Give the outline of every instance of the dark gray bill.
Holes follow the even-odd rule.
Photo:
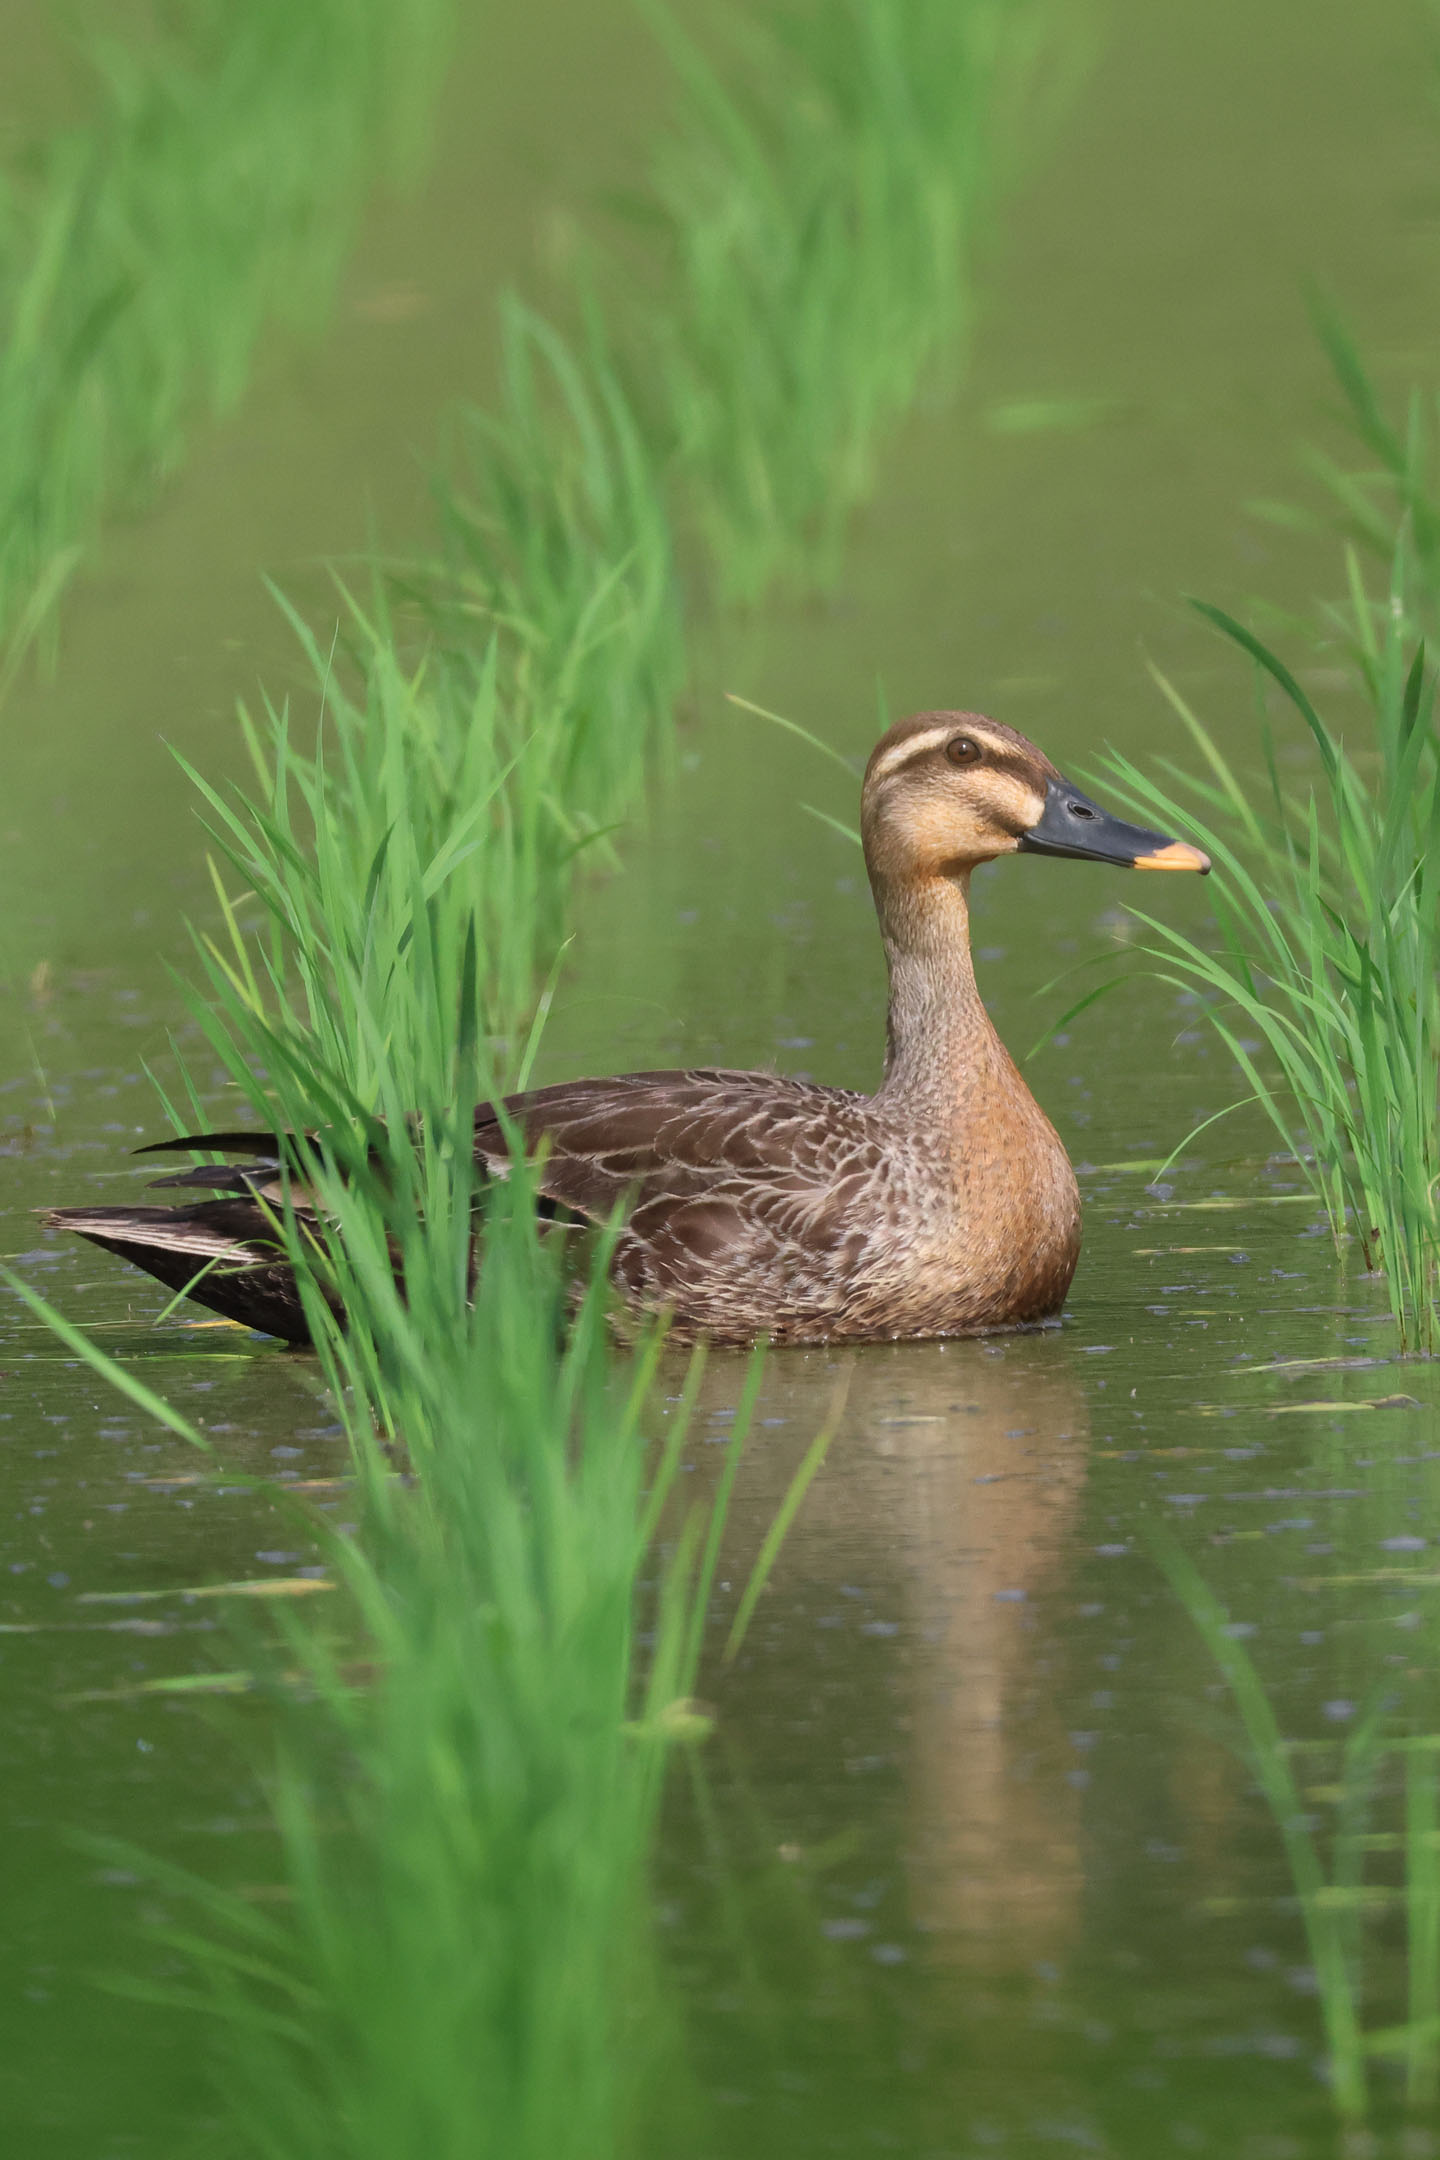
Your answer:
[[[1048,782],[1045,810],[1039,821],[1019,836],[1019,850],[1152,870],[1182,870],[1209,873],[1211,860],[1194,846],[1130,824],[1105,811],[1062,777]]]

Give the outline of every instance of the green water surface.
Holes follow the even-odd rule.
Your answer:
[[[1430,1366],[1396,1362],[1382,1294],[1336,1258],[1294,1173],[1245,1114],[1210,1130],[1152,1190],[1157,1161],[1242,1088],[1190,1006],[1144,981],[1087,1012],[1028,1069],[1082,1173],[1087,1247],[1063,1329],[1000,1341],[773,1357],[730,1536],[736,1587],[797,1459],[844,1381],[844,1421],[735,1669],[706,1676],[718,1735],[676,1780],[661,1860],[662,1918],[702,2091],[696,2155],[1238,2155],[1243,2160],[1440,2153],[1440,2124],[1406,2118],[1380,2074],[1374,2132],[1340,2139],[1320,2074],[1320,2024],[1278,1837],[1229,1741],[1234,1724],[1207,1653],[1150,1556],[1151,1526],[1168,1525],[1244,1628],[1323,1821],[1338,1741],[1377,1680],[1434,1727],[1440,1384]],[[1337,581],[1333,548],[1247,516],[1248,499],[1302,494],[1296,446],[1326,431],[1327,384],[1300,298],[1306,274],[1335,291],[1387,387],[1436,377],[1440,156],[1421,15],[1406,3],[1116,1],[1095,74],[1004,220],[962,404],[913,419],[831,599],[709,632],[674,777],[625,846],[626,874],[587,889],[538,1077],[681,1062],[767,1063],[862,1087],[879,1075],[884,985],[859,856],[801,805],[854,816],[843,775],[722,701],[729,688],[793,715],[861,762],[884,711],[973,705],[1023,728],[1079,774],[1112,742],[1143,761],[1180,747],[1143,661],[1160,660],[1236,755],[1254,734],[1248,683],[1176,598],[1303,605]],[[37,1285],[204,1424],[230,1465],[298,1483],[332,1478],[341,1446],[308,1360],[178,1314],[154,1329],[163,1294],[102,1256],[36,1230],[32,1208],[135,1189],[124,1150],[160,1129],[143,1071],[180,1023],[181,915],[206,908],[201,839],[160,737],[216,770],[234,765],[233,696],[293,668],[256,571],[318,595],[314,560],[419,518],[422,451],[446,397],[485,389],[495,281],[543,253],[585,186],[620,181],[660,92],[628,10],[500,6],[456,74],[435,181],[420,204],[376,216],[326,349],[284,358],[148,521],[120,532],[69,614],[56,678],[17,686],[1,718],[0,961],[9,980],[0,1116],[6,1249]],[[96,1990],[96,1967],[158,1973],[156,1894],[69,1844],[70,1828],[126,1836],[267,1895],[276,1864],[242,1742],[262,1717],[241,1705],[230,1728],[126,1688],[234,1656],[217,1603],[185,1591],[241,1577],[306,1582],[314,1551],[264,1502],[197,1482],[194,1462],[13,1315],[0,1348],[0,2113],[20,2153],[88,2160],[180,2152],[208,2107],[194,2030]],[[1038,990],[1114,941],[1129,903],[1199,924],[1203,887],[1045,860],[1002,864],[976,881],[981,983],[1006,1040],[1023,1051],[1077,990]],[[714,1482],[740,1373],[713,1361],[687,1475]],[[1377,1918],[1373,2021],[1397,2017],[1398,1932]]]

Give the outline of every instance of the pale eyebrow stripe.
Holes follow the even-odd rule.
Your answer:
[[[940,748],[960,730],[953,724],[934,728],[894,746],[873,769],[870,778],[873,783],[892,776],[909,763]],[[1008,746],[998,746],[976,731],[975,738],[981,744],[989,770],[1007,773],[1027,784],[1044,789],[1044,778],[1037,778],[1030,760],[1021,752]]]
[[[877,780],[887,777],[914,758],[927,754],[944,744],[958,730],[952,725],[932,729],[894,746],[872,770],[871,779]]]

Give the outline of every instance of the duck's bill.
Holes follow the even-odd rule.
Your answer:
[[[1111,815],[1063,779],[1052,779],[1048,784],[1045,810],[1037,823],[1019,836],[1019,850],[1148,870],[1210,872],[1210,858],[1191,844],[1136,826]]]

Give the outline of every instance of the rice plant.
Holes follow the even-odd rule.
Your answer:
[[[1109,776],[1133,805],[1191,835],[1212,854],[1217,947],[1143,914],[1139,918],[1158,942],[1147,949],[1167,981],[1200,993],[1250,1092],[1324,1204],[1337,1244],[1353,1235],[1369,1268],[1382,1270],[1403,1346],[1429,1353],[1436,1340],[1437,1183],[1440,1179],[1440,757],[1436,754],[1434,673],[1410,623],[1410,557],[1402,544],[1385,597],[1370,598],[1353,555],[1350,624],[1374,731],[1361,746],[1327,723],[1285,662],[1242,625],[1212,607],[1201,609],[1252,661],[1300,723],[1315,755],[1316,778],[1308,788],[1284,784],[1267,728],[1261,727],[1267,774],[1259,783],[1238,773],[1174,686],[1156,677],[1204,760],[1205,779],[1166,764],[1167,786],[1120,756],[1109,760]]]
[[[124,1855],[162,1889],[175,1916],[157,1947],[189,1977],[126,1982],[142,2000],[209,2014],[226,2150],[298,2160],[391,2160],[397,2154],[528,2160],[621,2160],[676,2073],[675,2032],[654,1968],[646,1866],[664,1763],[672,1746],[703,1735],[707,1720],[689,1704],[723,1516],[668,1524],[668,1548],[655,1548],[700,1371],[695,1365],[646,1493],[644,1445],[661,1337],[651,1336],[625,1375],[607,1357],[603,1260],[576,1308],[521,1174],[486,1206],[486,1264],[472,1296],[466,1267],[473,1180],[458,1117],[380,1167],[371,1158],[321,1173],[351,1325],[343,1333],[319,1300],[316,1338],[349,1434],[359,1487],[355,1536],[320,1529],[342,1610],[284,1625],[274,1653],[251,1643],[255,1683],[270,1693],[277,1753],[268,1781],[287,1901],[263,1906],[174,1868]],[[69,1342],[151,1414],[185,1430],[138,1378],[68,1331]],[[380,1226],[403,1239],[401,1292]],[[730,1468],[745,1441],[743,1403]]]
[[[1413,568],[1405,598],[1414,613],[1416,629],[1433,642],[1440,614],[1440,498],[1437,494],[1436,454],[1440,399],[1413,388],[1408,399],[1403,426],[1391,419],[1341,318],[1330,306],[1317,302],[1312,313],[1343,402],[1342,415],[1367,462],[1359,469],[1315,448],[1305,462],[1327,491],[1343,532],[1359,550],[1386,566],[1394,552],[1396,532],[1405,532]]]
[[[23,615],[27,599],[51,607],[110,503],[135,499],[175,465],[195,417],[233,405],[248,377],[258,337],[273,317],[311,324],[323,316],[377,158],[399,171],[415,164],[443,50],[449,0],[312,0],[302,9],[267,0],[180,0],[155,38],[133,46],[112,39],[90,45],[96,116],[37,149],[30,166],[0,178],[0,633],[40,626]]]
[[[246,890],[232,899],[218,865],[222,930],[200,944],[204,982],[190,994],[194,1013],[258,1123],[300,1135],[285,1156],[325,1228],[317,1238],[282,1201],[274,1227],[296,1267],[323,1373],[349,1437],[361,1519],[355,1540],[328,1541],[351,1616],[340,1632],[297,1620],[282,1645],[305,1696],[285,1721],[273,1799],[290,1907],[277,1918],[172,1874],[206,1917],[172,1937],[201,1975],[200,1999],[218,2012],[227,2133],[238,2151],[347,2160],[404,2152],[589,2157],[633,2152],[635,2118],[663,2082],[665,2011],[651,1968],[645,1865],[667,1749],[706,1725],[689,1703],[728,1498],[760,1372],[753,1362],[714,1516],[675,1524],[665,1513],[699,1371],[695,1366],[647,1491],[642,1442],[663,1338],[652,1332],[622,1369],[609,1356],[604,1236],[588,1266],[542,1226],[522,1161],[498,1191],[482,1192],[471,1146],[475,1103],[495,1086],[494,1014],[534,960],[536,892],[513,830],[530,770],[499,732],[493,663],[470,707],[447,707],[422,669],[402,678],[378,629],[355,610],[368,702],[352,704],[329,669],[325,736],[302,757],[282,713],[250,731],[260,784],[248,798],[203,789],[224,863]],[[144,1389],[70,1332],[66,1339],[131,1392]],[[661,1530],[674,1541],[649,1592],[642,1581]]]
[[[250,1090],[257,1116],[283,1116],[298,1128],[417,1114],[514,1073],[519,1030],[561,933],[568,872],[589,830],[557,791],[555,766],[556,711],[506,705],[496,636],[466,670],[426,653],[407,663],[378,602],[372,613],[346,595],[348,643],[325,649],[298,619],[295,628],[312,670],[318,718],[311,748],[298,745],[289,709],[267,703],[260,721],[241,713],[258,783],[253,796],[230,796],[193,775],[235,887],[233,902],[216,867],[225,941],[201,943],[213,995],[195,1000],[197,1018],[238,1083],[248,1085],[228,1046],[234,1024],[263,1031],[246,1047],[290,1093],[277,1103]]]
[[[605,1353],[604,1236],[590,1264],[541,1229],[521,1161],[499,1193],[480,1190],[470,1142],[476,1101],[526,1078],[575,866],[638,791],[648,757],[666,740],[682,659],[670,519],[674,501],[705,530],[729,589],[751,594],[838,524],[866,484],[876,431],[914,392],[927,361],[957,344],[991,88],[1022,47],[1029,10],[832,0],[743,53],[753,88],[732,93],[677,40],[690,114],[656,170],[671,236],[668,296],[622,326],[623,367],[590,303],[572,340],[508,302],[498,411],[459,418],[441,496],[440,556],[391,580],[422,609],[426,641],[412,653],[389,601],[351,597],[333,649],[298,624],[320,707],[312,737],[274,704],[244,723],[256,774],[248,795],[199,785],[217,849],[218,930],[202,937],[189,1009],[255,1124],[289,1135],[274,1232],[296,1269],[322,1368],[349,1435],[362,1509],[358,1537],[332,1548],[350,1619],[337,1633],[296,1621],[284,1643],[305,1700],[277,1691],[284,1741],[273,1797],[291,1906],[276,1919],[187,1880],[210,1917],[178,1941],[208,1977],[229,2064],[226,2128],[240,2148],[290,2155],[627,2153],[653,2049],[643,1866],[666,1747],[705,1723],[688,1704],[728,1495],[759,1371],[752,1366],[715,1514],[682,1525],[653,1591],[642,1586],[684,1433],[683,1403],[648,1494],[639,1439],[660,1347],[650,1337],[623,1374]],[[821,1435],[765,1542],[726,1649],[731,1654],[822,1449]],[[184,392],[166,379],[146,444],[173,442]],[[94,443],[77,438],[71,530],[99,497],[81,486]],[[151,390],[142,343],[133,364],[136,410]],[[636,1654],[641,1606],[656,1623],[646,1658]],[[318,1232],[291,1205],[303,1184]]]
[[[573,847],[566,792],[615,780],[564,755],[565,685],[514,662],[514,623],[490,618],[484,658],[467,671],[442,655],[402,668],[391,624],[349,602],[346,639],[329,653],[296,624],[315,673],[316,737],[303,751],[283,709],[246,724],[256,777],[247,793],[198,784],[216,844],[220,929],[197,940],[202,979],[186,991],[192,1014],[258,1126],[292,1136],[273,1231],[295,1268],[322,1371],[349,1438],[362,1515],[355,1540],[328,1541],[352,1618],[340,1636],[298,1618],[283,1643],[306,1694],[288,1718],[273,1799],[292,1907],[277,1922],[197,1882],[170,1877],[209,1917],[178,1937],[220,2018],[227,2128],[240,2150],[352,2160],[392,2153],[618,2156],[635,2150],[635,2123],[667,2081],[663,1991],[654,1977],[645,1870],[666,1753],[708,1724],[690,1703],[725,1518],[762,1369],[751,1360],[714,1509],[676,1522],[672,1503],[697,1361],[643,1487],[663,1331],[649,1330],[621,1366],[610,1354],[605,1234],[577,1255],[564,1228],[542,1223],[521,1152],[499,1189],[485,1187],[473,1155],[474,1108],[529,1065],[521,1027],[559,924]],[[732,1656],[834,1427],[833,1415],[805,1456],[740,1597],[725,1653]],[[291,1205],[303,1186],[315,1232]]]
[[[1038,9],[991,0],[821,0],[729,21],[720,59],[700,47],[660,8],[651,11],[683,86],[681,114],[653,160],[651,217],[659,208],[667,252],[651,338],[683,487],[724,596],[751,603],[780,574],[823,583],[833,576],[844,520],[870,489],[879,435],[913,400],[930,370],[955,363],[967,328],[974,246],[993,181],[1005,111],[1032,70],[1042,30]]]
[[[1161,943],[1151,954],[1201,995],[1257,1100],[1323,1200],[1337,1243],[1353,1233],[1369,1267],[1382,1269],[1403,1346],[1431,1352],[1436,1344],[1436,1263],[1440,1224],[1440,884],[1440,759],[1435,730],[1435,677],[1426,653],[1440,629],[1440,521],[1433,402],[1413,394],[1403,427],[1390,421],[1352,341],[1334,313],[1321,305],[1315,315],[1354,436],[1370,462],[1358,471],[1314,452],[1308,463],[1326,486],[1346,540],[1346,596],[1301,629],[1348,660],[1369,717],[1365,741],[1324,720],[1290,668],[1258,637],[1213,607],[1200,610],[1255,662],[1258,682],[1278,691],[1315,751],[1319,774],[1307,790],[1282,787],[1268,730],[1261,725],[1268,777],[1258,788],[1236,773],[1199,720],[1168,683],[1160,683],[1210,769],[1204,782],[1167,767],[1175,794],[1147,780],[1124,759],[1114,769],[1136,803],[1176,817],[1210,849],[1220,871],[1212,886],[1222,941],[1218,953],[1151,921]],[[1242,1039],[1258,1035],[1269,1057],[1257,1059]]]
[[[1405,2100],[1414,2108],[1433,2107],[1440,2070],[1440,1734],[1397,1735],[1385,1693],[1377,1690],[1343,1742],[1328,1854],[1263,1682],[1221,1601],[1191,1561],[1168,1539],[1154,1540],[1156,1557],[1215,1660],[1243,1723],[1245,1757],[1279,1830],[1315,1976],[1334,2105],[1343,2117],[1363,2119],[1372,2103],[1370,2064],[1380,2059],[1403,2067]],[[1404,1914],[1406,2016],[1396,2024],[1366,2028],[1366,2009],[1375,1989],[1367,1981],[1366,1915],[1383,1905],[1398,1905]],[[1404,1768],[1403,1826],[1394,1832],[1371,1830],[1383,1767],[1392,1758]],[[1365,1881],[1366,1858],[1378,1852],[1398,1854],[1403,1874],[1398,1891]]]
[[[510,695],[532,713],[558,716],[542,750],[553,795],[578,816],[609,820],[637,794],[648,761],[668,747],[672,712],[684,673],[683,628],[663,462],[623,380],[598,305],[587,297],[579,337],[570,341],[511,294],[501,304],[501,388],[495,411],[463,406],[453,417],[436,487],[443,546],[440,559],[399,572],[399,588],[420,598],[451,661],[485,650],[498,632]]]

